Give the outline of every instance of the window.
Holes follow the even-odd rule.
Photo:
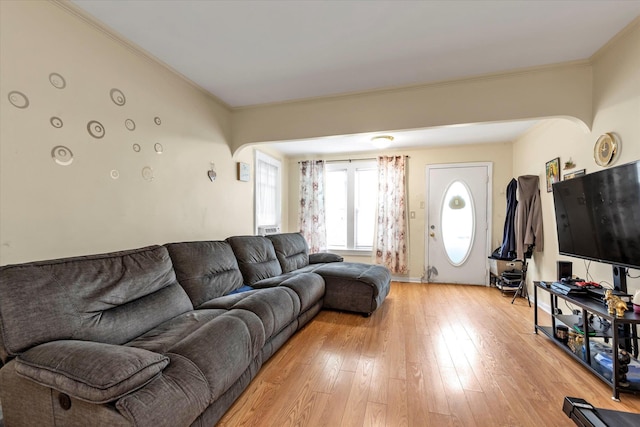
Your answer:
[[[262,234],[259,229],[263,227],[273,228],[281,226],[281,162],[273,157],[256,150],[255,157],[255,217],[256,233]]]
[[[326,163],[326,181],[325,194],[327,243],[328,249],[339,250],[351,250],[370,251],[373,246],[375,225],[377,190],[377,161],[351,161],[345,162]]]

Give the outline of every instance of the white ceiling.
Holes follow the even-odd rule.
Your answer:
[[[636,17],[640,15],[640,0],[617,1],[613,0],[447,1],[286,1],[128,0],[72,0],[75,4],[121,36],[137,45],[232,107],[236,107],[317,97],[453,79],[535,66],[587,59]],[[485,126],[476,132],[497,140],[513,134],[513,127]],[[448,128],[436,130],[418,139],[431,140]],[[457,143],[476,142],[459,133]],[[520,127],[527,129],[531,122]]]

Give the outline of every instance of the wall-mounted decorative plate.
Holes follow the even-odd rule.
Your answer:
[[[112,100],[116,105],[121,106],[125,105],[126,101],[126,98],[123,92],[116,88],[112,88],[110,92],[110,96]]]
[[[64,166],[70,165],[73,161],[73,154],[71,150],[67,147],[59,145],[61,146],[55,146],[51,151],[51,155],[53,160],[58,164]]]
[[[14,106],[21,109],[27,108],[29,105],[29,101],[27,96],[21,92],[17,91],[11,91],[8,95],[9,102]]]
[[[594,159],[597,164],[601,166],[607,166],[611,164],[614,159],[620,148],[617,139],[613,133],[605,133],[599,137],[594,146]]]
[[[63,126],[63,121],[58,117],[54,117],[56,116],[52,117],[51,116],[50,121],[51,125],[55,128],[62,128]]]
[[[58,89],[64,89],[66,86],[66,82],[63,76],[57,73],[50,73],[49,78],[49,80],[52,85],[53,86]]]
[[[87,127],[88,133],[93,137],[97,139],[100,139],[104,137],[105,133],[105,129],[103,125],[99,122],[95,120],[91,120],[93,121],[88,122]]]

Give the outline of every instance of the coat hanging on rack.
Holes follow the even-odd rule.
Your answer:
[[[507,205],[502,242],[497,254],[500,259],[512,260],[516,258],[516,243],[515,228],[516,208],[518,203],[516,195],[517,189],[517,181],[513,178],[509,183],[506,190]]]
[[[525,253],[530,252],[533,247],[538,252],[542,252],[544,247],[543,228],[543,221],[540,200],[539,177],[535,175],[526,175],[518,177],[518,204],[516,210],[515,230],[517,259],[525,260]]]

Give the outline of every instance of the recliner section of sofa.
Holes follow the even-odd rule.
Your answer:
[[[389,270],[383,266],[360,263],[342,262],[342,257],[328,253],[310,255],[307,242],[300,233],[281,233],[267,236],[235,236],[227,239],[237,259],[246,283],[258,288],[278,285],[283,281],[298,274],[312,272],[322,276],[325,282],[324,308],[361,313],[368,316],[380,306],[390,291],[391,274]]]
[[[211,426],[217,422],[248,385],[264,363],[298,330],[310,321],[324,307],[369,313],[377,309],[388,292],[390,276],[383,266],[367,270],[357,264],[338,262],[342,258],[332,254],[309,254],[305,239],[297,232],[275,236],[240,236],[221,241],[183,242],[126,251],[0,267],[0,359],[5,365],[0,368],[0,394],[6,426],[63,425]],[[340,298],[357,300],[352,305],[334,301],[339,293]]]

